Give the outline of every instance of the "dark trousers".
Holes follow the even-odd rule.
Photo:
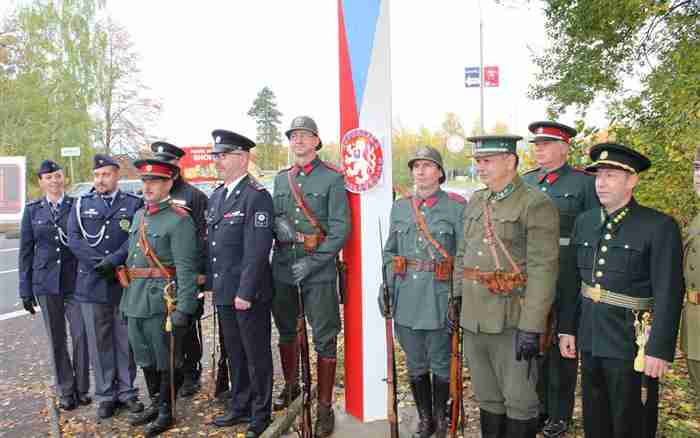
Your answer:
[[[583,412],[585,437],[590,438],[604,437],[617,438],[651,438],[655,436],[658,417],[658,379],[646,379],[646,401],[642,401],[642,388],[643,374],[633,370],[633,360],[625,360],[596,357],[587,352],[582,353]]]
[[[202,337],[200,320],[203,309],[203,302],[201,299],[197,313],[193,316],[193,320],[189,329],[183,336],[182,341],[183,366],[182,369],[184,375],[194,379],[198,379],[201,373],[201,361],[203,353],[202,345],[201,341]]]
[[[54,370],[54,376],[58,394],[65,397],[71,396],[75,393],[86,394],[89,390],[89,361],[87,337],[79,303],[74,300],[71,295],[66,296],[58,295],[38,295],[37,299],[42,310],[42,314],[51,352],[51,357]],[[72,355],[69,355],[67,340],[66,322],[68,322],[72,347]]]
[[[540,412],[545,414],[554,421],[562,420],[568,422],[572,417],[574,405],[578,370],[578,359],[563,358],[557,345],[551,345],[539,362],[539,376],[537,390],[540,401]]]
[[[251,426],[266,427],[270,420],[273,378],[273,371],[271,341],[271,307],[269,303],[254,303],[250,309],[245,311],[235,310],[233,306],[217,306],[221,326],[229,364],[231,388],[231,408],[237,415],[245,415],[250,413],[251,421]]]

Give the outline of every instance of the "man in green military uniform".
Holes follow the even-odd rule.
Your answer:
[[[681,347],[686,356],[689,375],[696,392],[700,397],[700,269],[697,269],[700,264],[700,214],[693,219],[688,230],[687,240],[684,245],[684,274],[687,291],[687,297],[682,319],[681,334]],[[695,192],[700,196],[700,145],[696,150],[693,166],[694,171],[693,175]],[[700,401],[697,408],[700,412]]]
[[[296,319],[298,312],[297,285],[301,285],[306,315],[312,328],[314,347],[317,353],[318,413],[315,430],[316,437],[324,437],[333,433],[334,415],[331,406],[335,378],[337,337],[341,324],[340,320],[336,260],[350,232],[349,208],[342,172],[317,157],[317,151],[322,147],[316,123],[308,116],[293,118],[290,129],[286,131],[295,165],[278,173],[274,181],[274,205],[276,242],[272,260],[275,294],[273,305],[273,316],[280,335],[279,342],[280,354],[286,385],[272,405],[275,410],[284,409],[300,392],[297,379],[298,347],[296,340]]]
[[[130,282],[123,295],[119,309],[128,319],[128,337],[137,365],[143,369],[148,391],[152,401],[151,405],[141,413],[133,415],[130,419],[132,425],[148,424],[145,430],[146,436],[156,436],[174,425],[173,400],[182,381],[180,344],[198,307],[196,278],[199,266],[197,236],[193,220],[187,211],[171,202],[169,194],[178,167],[166,161],[153,159],[135,161],[144,184],[143,195],[146,206],[137,212],[132,223],[120,224],[130,230],[128,257],[124,262]],[[175,382],[175,388],[171,388],[171,380]]]
[[[441,190],[440,186],[445,180],[442,157],[438,151],[428,146],[420,148],[408,162],[416,189],[416,193],[397,200],[392,207],[390,229],[383,256],[389,289],[393,298],[390,307],[393,311],[398,340],[405,353],[411,389],[420,420],[414,438],[428,438],[434,433],[437,438],[446,436],[447,425],[450,369],[450,332],[446,327],[449,290],[454,256],[463,231],[461,218],[466,202],[461,196]],[[384,313],[383,286],[379,294],[379,311]],[[432,370],[432,390],[430,372]]]
[[[576,217],[582,212],[600,206],[595,190],[593,175],[572,167],[567,163],[570,141],[578,133],[575,129],[563,124],[547,121],[540,121],[529,124],[529,130],[533,135],[532,140],[535,160],[539,167],[523,174],[522,180],[549,196],[558,208],[560,215],[560,240],[559,275],[557,281],[556,295],[552,310],[550,330],[552,334],[547,340],[540,363],[538,383],[538,394],[540,398],[540,418],[545,421],[543,432],[545,437],[552,438],[559,437],[566,433],[572,417],[577,379],[578,359],[563,358],[559,352],[557,335],[560,318],[559,304],[563,296],[576,297],[579,291],[576,276],[575,255],[570,246],[570,237]]]
[[[487,188],[475,192],[464,212],[464,236],[459,245],[455,262],[455,290],[462,293],[461,325],[464,330],[464,349],[469,361],[474,391],[480,406],[482,437],[535,438],[538,420],[537,373],[533,362],[539,354],[540,337],[545,330],[547,315],[553,302],[558,268],[559,238],[559,212],[549,197],[523,182],[517,174],[516,144],[520,136],[481,136],[469,138],[473,143],[478,175]]]
[[[640,173],[652,166],[647,157],[622,144],[602,143],[594,146],[589,152],[593,163],[585,169],[596,173],[596,191],[603,208],[590,210],[580,215],[575,222],[571,240],[576,252],[577,280],[581,285],[579,297],[568,297],[562,304],[560,348],[563,357],[574,357],[577,350],[581,357],[584,429],[586,437],[642,437],[655,437],[658,418],[658,378],[666,372],[674,358],[683,296],[682,245],[679,227],[672,217],[638,204],[633,195]],[[646,380],[646,401],[642,400],[642,380]]]

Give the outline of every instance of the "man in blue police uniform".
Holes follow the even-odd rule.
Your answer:
[[[65,182],[62,167],[50,160],[44,160],[38,171],[39,185],[44,193],[43,197],[27,204],[23,214],[21,229],[19,261],[19,293],[25,309],[33,315],[38,301],[41,309],[49,342],[60,408],[72,411],[78,404],[85,405],[90,404],[89,389],[89,361],[86,335],[79,304],[74,299],[77,260],[68,249],[66,229],[68,214],[75,200],[64,193]],[[69,326],[72,345],[72,361],[67,349],[66,320]]]
[[[219,174],[225,183],[212,194],[207,212],[209,265],[207,278],[208,290],[213,290],[229,362],[236,365],[230,367],[231,397],[226,414],[215,418],[214,423],[220,427],[249,422],[246,438],[253,438],[261,435],[270,422],[272,391],[271,312],[273,292],[269,256],[273,238],[272,226],[273,210],[272,198],[265,188],[248,174],[249,152],[256,144],[249,139],[231,131],[215,130],[212,134],[215,140],[212,154]]]
[[[198,274],[204,274],[207,257],[206,252],[206,224],[205,217],[208,199],[204,193],[184,180],[179,167],[179,160],[185,155],[185,151],[175,145],[162,141],[151,144],[151,149],[157,159],[166,161],[178,167],[178,172],[174,180],[170,194],[173,203],[186,209],[194,221],[197,233],[197,241],[199,257]],[[197,311],[191,320],[191,327],[182,340],[183,365],[182,370],[184,379],[179,394],[184,397],[192,396],[198,391],[201,372],[202,345],[201,318],[203,311],[204,300],[202,294]]]
[[[110,418],[117,407],[124,406],[132,413],[140,412],[144,406],[137,400],[137,388],[133,385],[136,369],[127,336],[127,324],[120,314],[118,308],[123,290],[114,277],[114,269],[118,260],[123,259],[128,251],[128,231],[134,214],[144,204],[138,196],[118,190],[119,166],[112,158],[102,154],[95,154],[93,167],[94,190],[78,198],[71,211],[68,223],[68,246],[78,259],[78,271],[75,297],[80,303],[87,334],[91,361],[95,376],[95,398],[99,403],[97,413],[99,418]]]
[[[553,335],[545,337],[540,365],[537,389],[540,400],[540,417],[545,437],[554,438],[562,436],[568,429],[573,413],[578,366],[577,358],[564,358],[556,345],[558,340],[556,335],[560,319],[560,304],[564,296],[577,296],[579,289],[576,279],[575,255],[570,244],[570,237],[575,219],[581,212],[601,206],[595,192],[594,175],[570,166],[567,162],[571,139],[577,135],[576,129],[560,123],[548,121],[538,121],[530,124],[529,129],[532,134],[533,151],[538,167],[523,174],[522,180],[550,197],[559,210],[560,222],[560,234],[559,271],[555,299],[552,307],[548,330]]]
[[[681,234],[678,226],[672,217],[638,204],[633,195],[640,173],[652,166],[647,157],[624,145],[604,143],[593,147],[589,153],[593,163],[586,169],[596,173],[596,190],[603,208],[590,210],[580,215],[575,222],[571,240],[576,253],[577,281],[580,285],[580,296],[567,298],[562,304],[560,348],[562,356],[573,358],[579,351],[582,364],[583,412],[585,437],[655,437],[658,414],[658,378],[665,374],[674,358],[684,291]],[[642,379],[646,380],[646,401],[642,400]]]

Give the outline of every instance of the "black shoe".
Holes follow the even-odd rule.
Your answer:
[[[192,376],[191,373],[186,373],[182,385],[179,391],[179,396],[184,397],[191,397],[199,391],[200,387],[199,381]]]
[[[82,406],[85,406],[91,404],[92,400],[87,393],[83,393],[83,394],[76,393],[75,398],[78,404]]]
[[[299,384],[287,385],[285,384],[284,388],[279,394],[273,401],[273,411],[278,411],[282,410],[286,408],[301,394],[301,390]]]
[[[245,438],[256,438],[260,437],[264,433],[268,426],[269,422],[263,423],[254,423],[256,424],[251,423],[248,428],[245,434]]]
[[[147,424],[155,420],[158,416],[159,411],[158,396],[152,398],[151,404],[142,411],[143,412],[137,413],[129,414],[128,421],[131,426],[139,426]]]
[[[213,424],[218,427],[228,427],[239,424],[246,423],[250,422],[250,416],[245,414],[238,414],[233,412],[233,410],[227,410],[225,414],[219,416],[214,419]]]
[[[142,412],[144,409],[144,405],[140,402],[139,402],[137,398],[133,398],[123,402],[119,402],[119,408],[124,408],[128,411],[133,414]]]
[[[170,404],[161,404],[159,408],[158,415],[156,419],[145,427],[144,431],[145,437],[154,437],[172,428],[175,423]]]
[[[540,413],[538,417],[537,427],[537,431],[540,432],[547,426],[550,421],[548,414],[544,413]]]
[[[431,383],[430,374],[425,374],[420,376],[410,379],[410,385],[414,399],[419,418],[418,430],[411,436],[414,438],[430,438],[435,431],[435,425],[433,419],[433,406]]]
[[[105,401],[99,403],[97,411],[97,415],[99,419],[106,419],[111,417],[114,415],[115,407],[115,403],[110,401]]]
[[[331,406],[326,406],[319,402],[317,409],[317,418],[314,429],[314,434],[315,438],[323,438],[327,437],[331,435],[334,429],[334,412]]]
[[[61,396],[59,399],[59,406],[62,410],[69,411],[73,410],[77,407],[77,403],[74,396],[70,395],[71,396]]]
[[[550,421],[543,429],[543,433],[546,438],[556,438],[564,436],[568,430],[568,422],[564,420],[557,421]]]

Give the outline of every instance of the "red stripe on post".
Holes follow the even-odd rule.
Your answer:
[[[364,412],[363,399],[364,395],[363,386],[363,373],[362,303],[361,236],[361,204],[360,195],[348,193],[348,197],[351,213],[352,226],[348,242],[343,251],[343,256],[348,266],[348,287],[344,309],[344,354],[346,405],[346,411],[362,421]],[[355,92],[352,79],[352,73],[343,13],[342,0],[338,0],[339,57],[340,129],[342,138],[345,133],[359,126],[358,111],[356,107]]]

